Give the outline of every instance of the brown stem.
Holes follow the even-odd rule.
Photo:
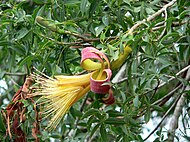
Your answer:
[[[28,74],[24,73],[14,73],[6,72],[5,75],[16,76],[26,76]]]

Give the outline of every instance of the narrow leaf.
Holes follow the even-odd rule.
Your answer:
[[[106,129],[103,123],[100,128],[100,131],[101,137],[104,142],[107,141],[107,134]]]
[[[81,119],[87,118],[89,116],[94,115],[101,112],[98,111],[100,110],[95,109],[91,109],[89,110],[83,115]]]

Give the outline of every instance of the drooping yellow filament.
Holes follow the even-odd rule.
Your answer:
[[[51,118],[47,127],[50,130],[55,129],[65,114],[73,104],[86,94],[90,89],[90,77],[91,73],[87,74],[78,76],[66,76],[58,75],[60,76],[55,76],[55,79],[51,78],[44,78],[40,76],[35,76],[37,77],[36,81],[42,85],[40,90],[35,90],[37,91],[33,94],[41,95],[40,99],[37,101],[41,104],[45,104],[42,111],[45,116],[44,118],[51,116]]]

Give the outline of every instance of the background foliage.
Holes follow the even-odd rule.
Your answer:
[[[76,74],[81,72],[80,61],[80,52],[82,48],[88,45],[92,45],[104,52],[109,57],[110,61],[116,60],[126,42],[134,50],[126,60],[127,65],[125,66],[124,73],[122,77],[123,81],[119,80],[113,84],[114,92],[116,99],[116,103],[110,106],[106,106],[99,102],[95,95],[91,92],[84,98],[75,104],[65,116],[58,129],[51,132],[45,131],[44,128],[47,124],[49,120],[43,120],[41,124],[41,133],[40,137],[41,141],[50,141],[50,138],[63,141],[143,141],[142,134],[143,126],[141,125],[148,123],[150,119],[155,119],[162,118],[167,111],[171,109],[167,115],[168,117],[173,115],[174,108],[173,105],[184,91],[188,94],[185,98],[185,102],[183,112],[181,116],[183,123],[180,134],[176,133],[175,139],[179,141],[181,136],[189,141],[190,135],[186,132],[189,128],[189,90],[184,90],[189,82],[185,79],[186,73],[185,71],[178,75],[177,73],[189,64],[190,54],[190,27],[189,23],[190,9],[190,2],[186,0],[179,0],[161,14],[156,16],[152,21],[146,21],[140,26],[134,30],[132,35],[126,34],[132,26],[153,14],[165,5],[170,1],[164,0],[150,0],[146,1],[138,0],[42,0],[2,0],[0,6],[0,80],[6,81],[6,85],[1,85],[0,105],[2,109],[6,107],[7,102],[11,101],[13,95],[19,88],[23,84],[25,75],[29,75],[32,71],[33,66],[50,76],[57,74]],[[38,24],[35,19],[37,15],[50,20],[51,25],[55,25],[67,32],[61,34],[52,31]],[[27,121],[21,125],[28,136],[28,141],[32,141],[31,131],[32,125],[32,114],[31,104],[28,104]],[[0,114],[0,139],[9,140],[6,136],[4,119]],[[166,140],[168,137],[163,137],[162,124],[157,131],[155,141],[160,142]],[[173,92],[169,97],[165,98],[171,90]],[[115,70],[113,76],[114,77],[119,70]],[[156,112],[154,118],[151,112]],[[179,89],[174,89],[180,85]],[[164,83],[162,87],[160,85]]]

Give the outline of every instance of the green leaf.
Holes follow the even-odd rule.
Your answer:
[[[36,13],[36,17],[39,16],[43,15],[43,13],[44,13],[46,9],[46,5],[44,5],[37,11],[39,12],[35,11]],[[40,0],[40,1],[41,1],[42,0]]]
[[[95,117],[92,115],[88,118],[87,124],[87,128],[90,129],[92,123],[98,122],[99,120]]]
[[[82,117],[81,119],[87,118],[88,117],[92,115],[100,114],[100,111],[96,109],[92,109],[94,108],[91,109],[86,112],[85,113]]]
[[[128,133],[126,127],[126,125],[122,125],[120,126],[123,132],[127,135]]]
[[[83,16],[86,11],[87,9],[87,6],[88,0],[82,0],[80,5],[80,9]]]
[[[54,134],[50,135],[50,137],[58,139],[61,139],[62,137],[62,135],[58,134]]]
[[[96,32],[96,37],[104,30],[105,26],[103,25],[98,26],[95,30]]]
[[[131,6],[130,1],[131,0],[123,0],[123,2],[129,5],[130,6]]]
[[[91,131],[90,137],[92,137],[96,131],[100,126],[100,123],[99,123],[95,125]]]
[[[166,21],[166,26],[168,33],[171,29],[172,27],[172,22],[176,20],[178,18],[174,17],[169,17]]]
[[[121,112],[114,110],[109,110],[105,113],[108,113],[110,117],[114,117],[123,116],[125,115]]]
[[[30,31],[25,28],[22,28],[19,32],[18,30],[17,37],[16,35],[15,40],[19,40],[26,36],[29,32]]]
[[[132,92],[130,93],[134,95],[135,91],[134,93],[134,86],[132,78],[132,66],[135,66],[133,65],[132,64],[131,62],[128,70],[128,78],[129,88],[130,90],[128,91]]]
[[[139,96],[137,94],[133,100],[133,103],[135,107],[139,107],[140,105]]]
[[[161,0],[154,0],[150,2],[150,5],[153,6],[159,3]]]
[[[159,112],[164,112],[164,109],[161,107],[157,105],[152,105],[151,107],[155,110]]]
[[[125,118],[128,120],[130,124],[134,126],[138,126],[138,124],[137,120],[134,119],[130,117]]]
[[[144,17],[145,13],[145,2],[142,2],[140,9],[140,19],[143,19],[145,16]]]
[[[29,65],[31,65],[31,62],[34,57],[35,56],[28,56],[22,60],[19,64],[20,68],[21,67],[26,64]]]
[[[4,122],[3,121],[3,117],[1,113],[0,114],[0,132],[6,133],[4,132],[6,132],[6,128]]]
[[[34,0],[35,3],[40,4],[46,4],[51,3],[51,0],[42,0],[44,1],[40,0]]]
[[[104,121],[105,124],[109,124],[122,125],[128,123],[123,119],[125,118],[122,118],[110,117]]]
[[[105,33],[102,32],[100,36],[100,41],[103,42],[104,42],[104,41],[106,38]]]
[[[23,45],[18,44],[14,42],[8,41],[3,40],[5,41],[0,41],[0,45],[3,46],[8,46],[8,48],[13,50],[22,55],[25,55],[25,51],[26,52],[23,46]]]
[[[115,61],[119,58],[119,50],[116,50],[113,55],[112,59]]]
[[[145,9],[147,13],[148,14],[150,15],[156,12],[150,7],[148,7]]]
[[[82,117],[82,112],[72,107],[71,106],[70,111],[74,118],[79,117],[79,118]]]
[[[121,91],[120,94],[121,92],[122,101],[125,102],[126,101],[126,97],[127,97],[125,93]]]
[[[165,43],[166,45],[166,42],[170,43],[170,44],[174,42],[174,36],[177,40],[177,37],[179,37],[179,34],[177,32],[173,32],[171,33],[170,33],[166,35],[161,39],[160,43]]]
[[[102,18],[102,21],[105,26],[108,26],[109,24],[109,19],[108,15],[104,15]]]
[[[89,17],[92,17],[96,9],[99,4],[100,0],[92,0],[89,11]]]
[[[190,9],[186,9],[188,10],[184,10],[181,14],[180,12],[179,18],[182,19],[186,16],[190,16]]]
[[[76,5],[82,3],[78,0],[69,0],[64,2],[66,3],[64,4],[69,5]]]
[[[145,114],[144,119],[147,124],[149,120],[150,120],[151,114],[150,108],[148,107]]]
[[[100,127],[100,131],[101,137],[104,142],[108,141],[107,136],[107,134],[106,129],[104,124],[103,123]]]
[[[22,100],[20,101],[24,104],[24,108],[25,107],[29,106],[29,104],[27,100]]]

